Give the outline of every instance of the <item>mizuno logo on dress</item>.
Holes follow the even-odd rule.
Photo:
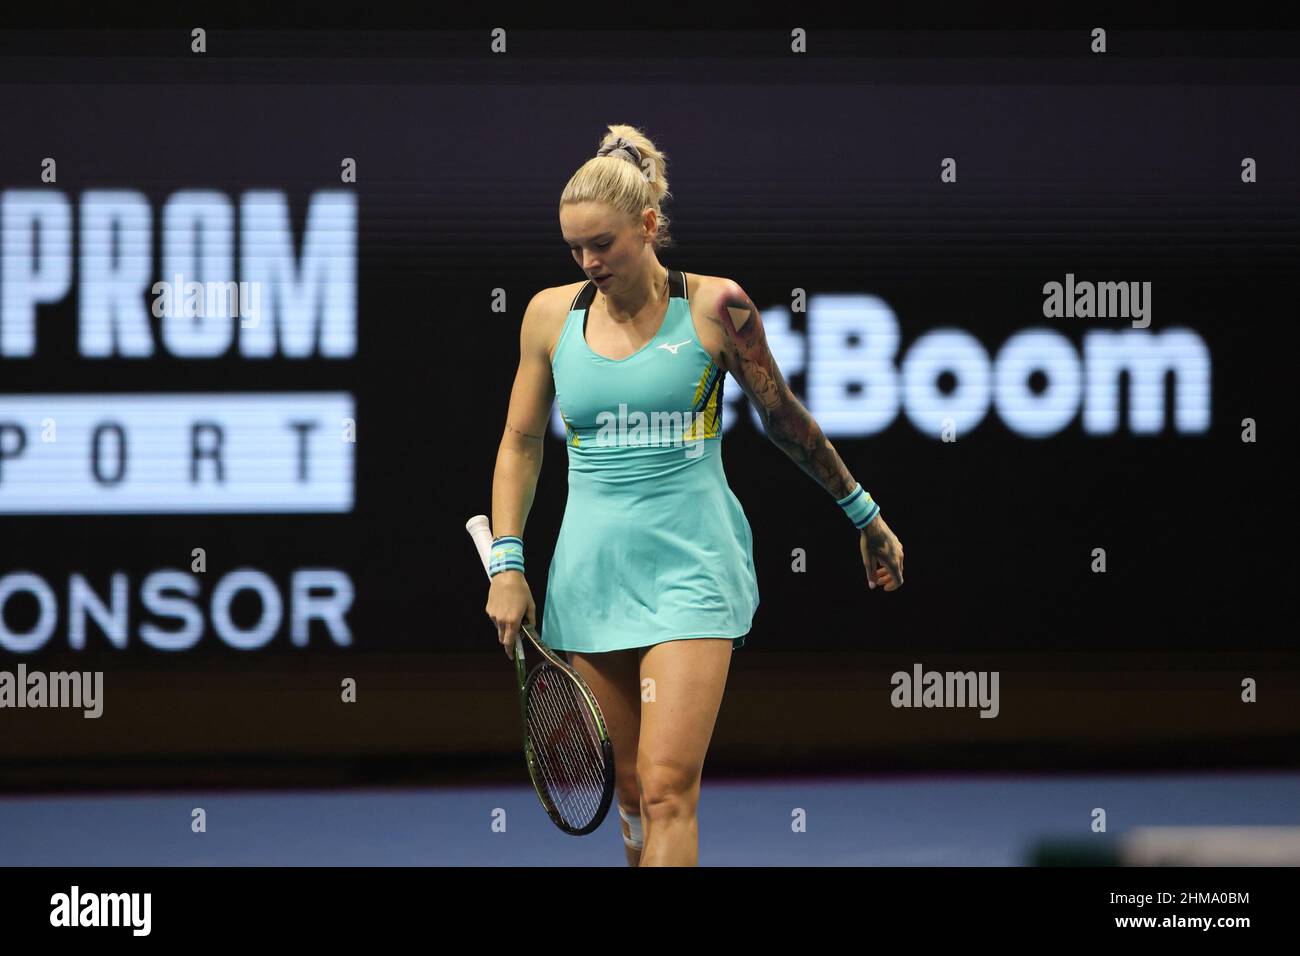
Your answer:
[[[671,344],[663,343],[658,347],[668,350],[673,354],[676,355],[679,348],[683,345],[688,343],[692,340],[685,340],[676,344]]]

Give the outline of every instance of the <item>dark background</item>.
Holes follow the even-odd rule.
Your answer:
[[[342,774],[421,772],[467,773],[483,755],[513,755],[511,676],[483,610],[487,584],[462,525],[470,514],[490,511],[492,471],[518,354],[519,317],[534,291],[582,278],[559,234],[556,203],[567,178],[596,148],[607,123],[638,125],[668,154],[674,246],[659,256],[667,267],[736,279],[763,312],[789,304],[791,290],[879,295],[899,318],[902,357],[923,333],[948,326],[972,333],[991,355],[1017,330],[1048,326],[1080,347],[1086,330],[1127,328],[1127,320],[1042,317],[1043,283],[1065,279],[1152,282],[1152,332],[1194,329],[1211,353],[1211,427],[1203,433],[1133,434],[1085,435],[1078,417],[1055,436],[1031,440],[1007,429],[995,411],[952,444],[922,435],[902,414],[879,434],[833,441],[907,548],[907,585],[894,595],[866,591],[856,537],[832,500],[756,430],[740,396],[724,446],[725,470],[751,521],[762,606],[735,666],[711,761],[833,767],[870,752],[934,767],[993,753],[1039,765],[1176,756],[1179,733],[1207,732],[1220,741],[1219,760],[1292,761],[1297,709],[1269,694],[1247,720],[1236,695],[1244,674],[1295,697],[1293,503],[1284,466],[1296,437],[1289,356],[1300,233],[1295,49],[1274,33],[1221,41],[1202,35],[1109,39],[1114,55],[1091,56],[1084,32],[814,35],[816,56],[789,55],[787,34],[511,35],[513,53],[493,59],[456,33],[292,37],[214,32],[207,61],[189,56],[187,34],[140,33],[126,56],[81,56],[87,37],[4,39],[0,184],[35,189],[42,156],[59,159],[59,188],[73,201],[89,188],[138,188],[159,208],[179,188],[284,189],[300,226],[313,191],[350,188],[358,195],[358,354],[350,359],[91,360],[75,354],[76,292],[40,313],[36,356],[0,360],[0,394],[348,390],[357,399],[356,508],[350,515],[0,516],[0,572],[37,571],[62,593],[73,570],[105,591],[112,570],[130,573],[135,630],[139,579],[159,567],[187,568],[192,547],[208,550],[204,594],[225,570],[254,565],[285,585],[294,567],[343,567],[355,585],[351,648],[333,648],[318,630],[306,650],[290,645],[286,628],[263,651],[235,652],[207,633],[192,652],[113,651],[92,627],[86,652],[68,653],[64,624],[28,667],[106,671],[106,718],[5,712],[0,754],[18,787],[99,780],[119,758],[171,758],[172,776],[254,757],[282,769],[310,758]],[[1003,669],[1004,720],[938,713],[914,740],[890,722],[888,672],[927,666]],[[548,555],[564,510],[564,445],[552,436],[527,530],[530,581],[541,612]],[[760,728],[778,705],[824,734],[821,751],[795,726],[786,745]],[[4,613],[11,629],[29,625],[35,608],[15,598]],[[358,678],[361,701],[340,716],[338,682]],[[337,182],[342,157],[357,159],[358,183]],[[957,158],[958,183],[939,182],[941,158]],[[1258,183],[1240,182],[1244,156],[1258,161]],[[1242,418],[1257,420],[1259,441],[1241,442]],[[790,571],[792,548],[807,550],[807,573]],[[1089,570],[1096,547],[1106,548],[1108,573]],[[259,612],[251,596],[235,607],[246,623]],[[508,311],[491,311],[495,288],[506,290]]]

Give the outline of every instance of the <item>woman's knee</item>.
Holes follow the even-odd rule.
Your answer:
[[[652,819],[665,819],[695,815],[699,797],[700,768],[684,766],[648,759],[638,763],[637,770],[642,800],[647,815]]]

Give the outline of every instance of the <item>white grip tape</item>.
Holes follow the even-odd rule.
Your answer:
[[[484,515],[477,515],[467,520],[466,529],[471,536],[480,555],[484,570],[488,572],[490,557],[490,552],[493,539],[489,519]]]

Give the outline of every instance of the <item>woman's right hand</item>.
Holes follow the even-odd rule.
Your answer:
[[[497,628],[499,640],[508,658],[514,659],[514,642],[519,639],[521,622],[525,621],[531,626],[536,627],[535,614],[536,610],[529,586],[523,572],[516,570],[507,570],[494,575],[491,581],[486,612]]]

